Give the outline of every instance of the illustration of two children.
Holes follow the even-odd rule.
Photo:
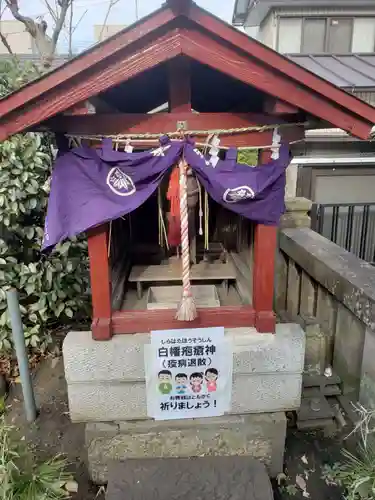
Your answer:
[[[210,368],[206,370],[205,374],[198,372],[191,374],[189,380],[187,375],[183,373],[180,373],[175,376],[176,392],[178,394],[184,394],[188,391],[189,385],[192,392],[199,393],[202,391],[204,380],[206,381],[206,387],[208,392],[215,392],[217,388],[218,370],[214,368]],[[173,380],[172,373],[168,370],[161,370],[158,375],[159,384],[158,386],[160,394],[166,395],[171,393],[173,388],[172,381]]]

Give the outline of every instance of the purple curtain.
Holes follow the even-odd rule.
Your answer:
[[[146,152],[136,153],[126,153],[113,150],[111,139],[103,140],[101,148],[97,149],[83,146],[68,151],[67,141],[60,139],[58,155],[54,167],[51,182],[51,189],[45,225],[45,232],[42,250],[48,249],[65,239],[76,235],[96,226],[134,211],[152,195],[169,169],[178,162],[182,154],[195,172],[198,179],[213,199],[228,209],[254,221],[266,224],[277,224],[284,209],[285,170],[289,163],[289,148],[285,145],[281,146],[279,159],[259,167],[252,167],[236,163],[236,150],[228,150],[225,160],[220,160],[214,168],[209,162],[209,157],[204,157],[194,146],[191,140],[171,141],[167,136],[160,139],[160,147]]]

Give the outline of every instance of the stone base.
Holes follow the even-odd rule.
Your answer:
[[[90,423],[86,425],[86,445],[88,452],[88,462],[91,479],[96,483],[103,484],[108,481],[108,465],[114,460],[157,458],[217,456],[248,456],[259,460],[265,464],[271,477],[276,477],[283,469],[283,462],[286,431],[286,418],[284,412],[253,415],[241,415],[189,420],[180,420],[160,422],[150,421],[131,421],[115,423]]]
[[[139,420],[147,418],[146,389],[144,365],[144,345],[150,343],[150,334],[119,335],[106,342],[97,342],[91,339],[91,332],[70,332],[65,339],[63,349],[65,372],[68,388],[70,417],[73,422],[94,422]],[[268,413],[298,409],[300,404],[305,350],[305,334],[298,324],[277,324],[275,334],[261,334],[250,328],[241,328],[227,329],[224,334],[232,340],[233,348],[233,373],[231,414]]]

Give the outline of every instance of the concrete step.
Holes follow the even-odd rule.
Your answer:
[[[271,484],[264,465],[260,462],[249,457],[234,456],[230,457],[167,458],[118,461],[112,462],[109,466],[109,477],[106,500],[158,500],[162,499],[197,500],[273,500],[273,494]]]

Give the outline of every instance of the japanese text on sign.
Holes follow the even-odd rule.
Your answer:
[[[159,420],[213,416],[218,416],[229,410],[232,385],[232,354],[229,348],[229,343],[224,337],[224,328],[199,329],[159,331],[151,333],[151,345],[145,347],[145,359],[147,386],[148,415]]]

